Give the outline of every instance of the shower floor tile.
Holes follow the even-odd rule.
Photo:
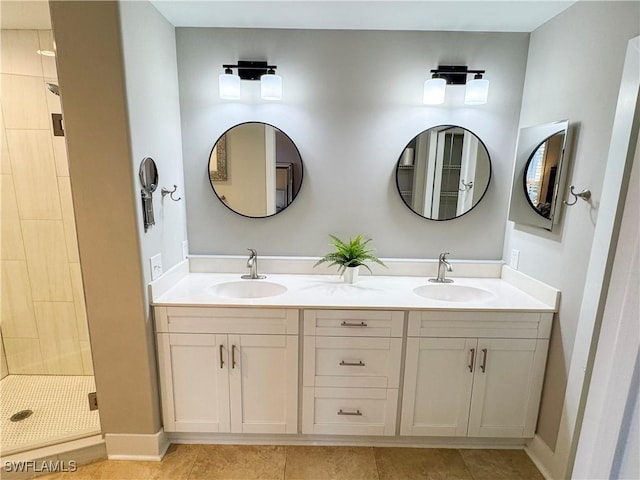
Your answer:
[[[100,427],[98,411],[90,411],[86,394],[95,391],[94,376],[20,375],[9,375],[0,381],[0,454],[5,455],[100,433]],[[33,414],[17,423],[10,420],[11,416],[22,410],[32,410]]]

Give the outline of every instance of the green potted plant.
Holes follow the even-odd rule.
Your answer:
[[[337,265],[339,274],[344,276],[345,283],[356,283],[358,276],[359,267],[363,266],[371,272],[370,267],[364,262],[374,262],[386,267],[386,265],[373,254],[373,249],[368,245],[372,240],[371,238],[364,240],[360,234],[346,242],[334,235],[330,234],[331,242],[335,249],[334,251],[327,254],[315,263],[314,267],[326,262],[331,262],[330,266]]]

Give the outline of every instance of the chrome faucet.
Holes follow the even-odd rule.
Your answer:
[[[250,255],[247,261],[246,266],[250,269],[250,273],[247,275],[242,275],[241,278],[244,279],[263,279],[267,277],[264,275],[259,275],[257,272],[258,256],[256,250],[252,249],[247,249],[250,251]]]
[[[429,282],[440,283],[453,283],[453,279],[446,279],[446,272],[451,272],[452,268],[450,264],[446,259],[446,256],[449,255],[449,252],[444,252],[439,255],[438,272],[436,278],[429,279]]]

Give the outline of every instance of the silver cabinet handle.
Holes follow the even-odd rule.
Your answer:
[[[470,349],[470,362],[468,365],[469,371],[472,372],[473,372],[475,357],[475,348],[471,348],[473,349]]]
[[[347,412],[340,409],[337,413],[337,415],[357,416],[361,416],[363,415],[360,410],[356,410],[355,412]]]
[[[224,365],[223,354],[223,346],[221,343],[219,346],[219,354],[220,368],[222,369]]]
[[[235,353],[236,347],[235,345],[232,345],[232,369],[235,369],[236,365]]]
[[[487,349],[482,349],[483,355],[483,360],[481,365],[481,369],[484,374],[486,370],[487,354]]]
[[[358,363],[352,362],[345,362],[344,360],[339,363],[340,366],[360,366],[364,367],[365,365],[365,363],[361,361],[356,362]]]
[[[363,321],[362,321],[358,323],[352,323],[344,321],[341,324],[341,326],[350,327],[367,327],[367,323]]]

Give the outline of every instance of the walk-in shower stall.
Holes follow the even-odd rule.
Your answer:
[[[0,127],[1,143],[1,236],[0,240],[1,284],[0,356],[2,363],[0,386],[0,452],[2,456],[100,433],[98,410],[90,410],[88,395],[95,387],[77,242],[61,105],[61,91],[58,87],[55,59],[55,48],[50,25],[35,24],[28,30],[24,14],[18,27],[9,25],[10,17],[3,10],[0,65],[1,103]]]

